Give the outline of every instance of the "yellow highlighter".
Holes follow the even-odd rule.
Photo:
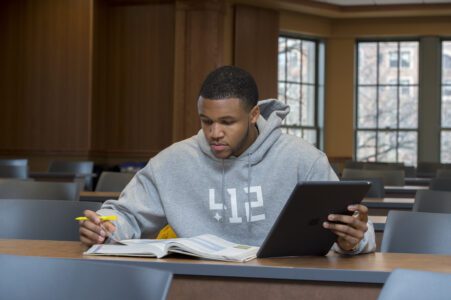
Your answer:
[[[100,220],[103,221],[113,221],[117,220],[117,216],[113,215],[109,216],[99,216]],[[85,221],[89,219],[86,217],[78,217],[76,218],[75,219],[75,220],[80,221]]]

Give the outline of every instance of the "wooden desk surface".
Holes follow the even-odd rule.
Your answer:
[[[396,268],[404,268],[451,273],[451,256],[414,254],[376,253],[351,257],[332,254],[324,257],[313,257],[258,259],[245,263],[229,263],[179,257],[163,259],[115,257],[83,256],[84,247],[78,242],[54,241],[0,240],[0,254],[5,254],[91,260],[136,264],[172,271],[175,275],[171,288],[169,299],[227,299],[256,299],[260,298],[273,299],[346,299],[376,299],[383,283],[391,271]]]
[[[186,272],[187,268],[176,268],[182,266],[190,265],[193,269],[197,266],[220,266],[228,268],[257,268],[284,269],[288,271],[295,269],[318,269],[335,271],[342,270],[349,270],[367,272],[377,272],[388,273],[397,268],[404,268],[451,273],[451,256],[443,255],[410,254],[394,253],[375,253],[351,257],[337,255],[333,253],[322,257],[273,258],[257,259],[244,263],[236,263],[204,260],[193,258],[186,258],[182,256],[162,259],[127,257],[97,256],[85,256],[81,253],[86,249],[80,242],[66,241],[20,240],[0,240],[0,254],[8,254],[28,256],[38,256],[64,258],[117,261],[137,262],[142,264],[169,265],[175,274]],[[251,277],[267,276],[264,274],[241,273],[233,276]],[[218,272],[217,276],[229,276]],[[346,278],[337,278],[338,282]],[[355,277],[355,281],[362,280]]]

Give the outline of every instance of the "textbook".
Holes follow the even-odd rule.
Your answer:
[[[178,253],[207,259],[216,260],[238,262],[245,262],[254,259],[259,248],[257,247],[238,244],[230,242],[210,234],[206,234],[188,238],[177,238],[164,240],[148,239],[141,239],[121,240],[119,244],[103,244],[93,245],[83,254],[88,255],[127,256],[152,257],[161,258],[171,253]]]

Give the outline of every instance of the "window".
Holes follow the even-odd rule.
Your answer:
[[[441,163],[451,163],[451,41],[442,41],[442,78],[441,82],[442,84],[441,107]]]
[[[284,102],[290,106],[290,113],[284,121],[282,128],[286,133],[295,135],[301,137],[317,147],[320,147],[320,125],[318,112],[320,104],[320,95],[322,95],[322,80],[318,62],[322,56],[319,41],[303,39],[285,36],[280,36],[279,41],[278,68],[278,99]]]
[[[415,165],[417,161],[418,119],[418,63],[419,43],[415,41],[358,41],[357,46],[358,55],[357,62],[357,100],[355,141],[356,141],[355,154],[356,160],[363,161],[403,162],[409,165]]]

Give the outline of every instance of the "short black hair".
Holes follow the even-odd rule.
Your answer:
[[[215,100],[233,98],[237,98],[244,102],[246,108],[250,110],[258,103],[258,89],[255,81],[251,74],[240,68],[233,66],[222,66],[209,73],[202,85],[200,91],[199,96],[208,99]]]

